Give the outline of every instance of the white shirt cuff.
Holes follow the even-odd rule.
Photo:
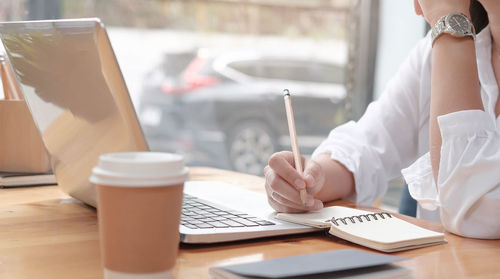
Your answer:
[[[428,152],[421,157],[409,167],[401,171],[407,183],[410,194],[415,200],[417,200],[421,207],[427,210],[436,210],[440,205],[439,197],[433,175],[430,160],[430,153]]]
[[[437,118],[441,132],[442,139],[443,143],[447,139],[460,136],[475,135],[482,132],[486,130],[495,131],[495,124],[487,112],[480,110],[462,110],[439,116]]]

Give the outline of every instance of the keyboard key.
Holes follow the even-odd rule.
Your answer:
[[[256,226],[260,225],[256,223],[245,219],[243,218],[234,218],[236,219],[232,219],[232,220],[242,224],[246,226]]]
[[[184,226],[191,229],[197,229],[199,228],[195,225],[189,224],[185,224],[182,226]]]
[[[198,214],[194,212],[188,211],[183,211],[182,214],[186,216],[197,216]]]
[[[192,218],[197,219],[205,219],[206,217],[202,215],[194,215],[196,216],[191,216]]]
[[[226,224],[230,226],[231,227],[244,227],[244,225],[240,223],[236,222],[232,220],[227,220],[225,221],[221,221],[221,222]]]
[[[209,212],[201,214],[206,217],[216,217],[218,216]]]
[[[245,213],[238,213],[236,214],[235,215],[241,218],[246,218],[244,219],[248,218],[253,217]]]
[[[235,215],[229,214],[224,214],[226,215],[221,215],[219,216],[224,217],[230,219],[239,218]]]
[[[213,228],[213,226],[209,224],[205,223],[201,223],[203,224],[197,224],[196,226],[199,228]]]
[[[216,228],[225,228],[229,227],[229,225],[222,222],[214,221],[210,222],[206,222],[209,224],[215,227]]]
[[[205,222],[210,222],[215,221],[211,218],[203,218],[201,219],[197,219],[198,221]]]
[[[216,215],[222,216],[223,215],[227,215],[228,213],[224,211],[219,211],[221,210],[217,211],[213,211],[212,213]]]

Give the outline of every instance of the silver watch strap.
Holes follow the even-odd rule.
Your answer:
[[[445,32],[454,36],[461,37],[469,36],[475,39],[475,32],[474,27],[472,23],[469,19],[468,17],[461,13],[451,13],[440,18],[436,23],[432,29],[431,33],[432,45],[434,44],[435,39],[436,39]],[[451,27],[447,25],[447,18],[458,14],[466,18],[469,25],[469,27],[467,31],[463,33],[458,33],[454,31]]]
[[[444,16],[440,18],[432,29],[431,36],[433,44],[434,42],[434,40],[440,35],[444,32],[445,26],[445,20],[446,16]]]

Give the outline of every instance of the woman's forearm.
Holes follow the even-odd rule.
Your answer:
[[[434,177],[437,185],[440,160],[440,155],[442,140],[440,131],[437,120],[438,116],[462,110],[483,109],[480,91],[474,42],[471,37],[458,38],[448,34],[444,34],[435,40],[432,55],[431,92],[430,125],[430,151],[432,168]]]

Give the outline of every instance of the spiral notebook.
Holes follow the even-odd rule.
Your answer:
[[[327,207],[318,212],[308,213],[279,213],[275,215],[277,219],[319,228],[329,228],[330,234],[346,240],[366,247],[385,252],[393,252],[423,247],[445,243],[444,234],[426,229],[420,227],[400,219],[391,214],[386,212],[378,213],[338,206]]]

